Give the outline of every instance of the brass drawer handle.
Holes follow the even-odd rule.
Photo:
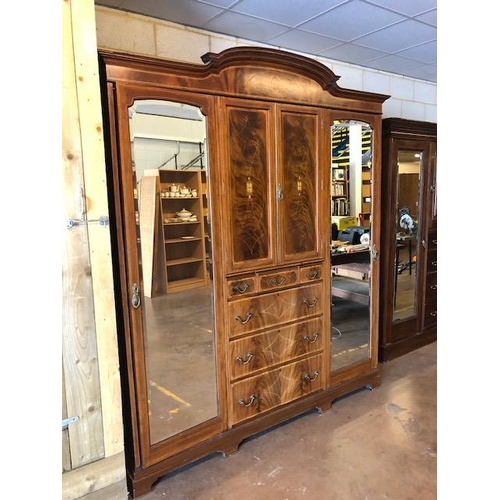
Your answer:
[[[249,288],[250,287],[248,283],[244,281],[240,282],[238,282],[233,285],[232,289],[233,293],[238,294],[242,294],[246,292]]]
[[[437,316],[437,311],[434,311],[430,313],[430,316],[435,317]]]
[[[432,261],[431,264],[433,267],[437,267],[437,259],[436,261]]]
[[[249,312],[249,313],[246,314],[246,318],[244,321],[239,315],[235,317],[235,320],[242,324],[243,325],[247,324],[253,316],[253,314]]]
[[[306,277],[312,280],[317,278],[320,274],[320,272],[316,268],[312,270],[307,272],[306,275]]]
[[[309,382],[311,382],[317,379],[319,375],[319,371],[317,369],[313,374],[312,378],[309,374],[304,375],[303,377],[304,381]]]
[[[243,399],[239,399],[238,402],[238,404],[241,406],[249,407],[253,404],[256,399],[257,398],[253,395],[251,395],[249,399],[249,401],[247,404]]]
[[[319,300],[315,297],[312,302],[309,302],[307,298],[303,300],[303,303],[307,305],[307,306],[311,308],[315,306]]]
[[[280,275],[276,276],[273,276],[269,281],[269,283],[273,286],[280,286],[284,284],[287,280],[287,278],[283,276],[278,276]]]
[[[253,354],[250,352],[249,351],[246,355],[247,359],[245,360],[241,357],[243,356],[237,356],[236,360],[240,363],[244,365],[248,364],[251,360],[253,358]]]
[[[303,336],[303,340],[308,342],[311,344],[316,342],[319,337],[319,335],[316,331],[313,336],[312,339],[307,335]]]
[[[432,240],[433,244],[437,245],[437,239],[434,239]]]
[[[431,285],[430,288],[432,290],[437,290],[437,284],[433,285]]]

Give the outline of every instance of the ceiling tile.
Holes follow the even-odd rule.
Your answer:
[[[437,41],[427,43],[398,52],[397,55],[403,57],[415,60],[420,62],[427,63],[437,63]]]
[[[412,1],[404,0],[365,0],[372,4],[377,5],[408,16],[413,16],[436,8],[436,0],[410,0]]]
[[[219,16],[209,21],[203,25],[204,29],[227,35],[231,35],[251,40],[265,42],[269,39],[288,30],[285,26],[267,21],[262,20],[229,11],[227,11]],[[235,26],[237,26],[237,32],[235,35]]]
[[[304,0],[289,0],[285,1],[259,0],[243,0],[232,8],[232,11],[247,14],[267,20],[278,22],[292,27],[324,12],[331,9],[335,6],[344,2],[346,0],[308,0],[306,9],[304,6]]]
[[[364,47],[362,47],[352,44],[345,44],[340,46],[321,52],[321,56],[330,58],[336,60],[346,62],[353,64],[361,64],[368,61],[388,54],[385,52],[379,51]]]
[[[401,51],[428,41],[437,37],[437,29],[413,20],[406,20],[363,37],[356,40],[356,44],[365,46],[383,51],[394,53]]]
[[[220,8],[194,1],[195,0],[150,0],[146,2],[142,2],[143,5],[138,9],[138,4],[137,0],[124,0],[119,8],[132,12],[142,12],[151,17],[162,19],[181,24],[194,27],[205,24],[211,18],[223,11]]]
[[[390,12],[384,9],[360,2],[359,0],[354,0],[351,2],[345,3],[317,18],[307,22],[300,26],[301,29],[337,38],[347,42],[371,32],[405,19],[401,15]]]
[[[326,49],[338,46],[343,44],[343,42],[333,38],[311,33],[296,29],[293,29],[270,39],[268,43],[293,50],[311,53],[311,52],[318,53]]]
[[[405,69],[401,74],[410,77],[433,82],[437,82],[437,65],[422,65],[420,66],[416,66],[412,68]]]
[[[437,9],[433,10],[418,16],[415,16],[414,19],[431,25],[437,27]]]
[[[370,61],[370,67],[388,72],[399,73],[403,70],[411,67],[415,67],[416,64],[415,61],[398,56],[394,55],[390,55],[375,59]]]

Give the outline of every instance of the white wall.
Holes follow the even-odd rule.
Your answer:
[[[219,52],[227,48],[244,45],[276,47],[196,29],[103,7],[96,6],[97,47],[201,64],[201,56],[207,52]],[[324,64],[340,77],[338,81],[339,87],[385,94],[392,96],[383,104],[383,117],[396,117],[437,123],[437,85],[429,82],[409,78],[331,60],[303,54],[319,61]]]

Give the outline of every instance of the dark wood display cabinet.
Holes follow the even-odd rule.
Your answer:
[[[437,340],[437,193],[436,176],[437,154],[437,124],[396,118],[383,119],[382,176],[383,180],[382,197],[382,224],[381,233],[382,241],[381,274],[384,278],[381,283],[381,299],[379,355],[381,361],[387,361]]]
[[[343,89],[336,84],[338,77],[318,61],[278,50],[240,47],[203,55],[201,65],[100,51],[104,96],[104,112],[107,118],[106,139],[115,233],[114,240],[115,277],[121,300],[118,310],[121,362],[123,374],[127,477],[132,498],[147,492],[161,476],[215,452],[234,453],[245,438],[314,408],[325,412],[336,399],[358,389],[379,386],[378,341],[381,160],[381,106],[388,96]],[[358,186],[371,199],[369,226],[370,242],[363,247],[363,277],[342,274],[361,254],[345,252],[341,260],[332,258],[331,190],[332,130],[343,136],[350,186]],[[160,192],[171,191],[171,184],[187,185],[192,195],[185,198],[164,194],[158,202],[162,219],[158,238],[149,237],[141,249],[134,194],[145,170],[152,168],[140,163],[162,147],[158,139],[169,132],[187,142],[206,144],[206,166],[200,171],[160,172]],[[133,149],[130,107],[156,110],[156,116],[135,117],[148,123],[142,128],[152,133],[149,147]],[[144,294],[144,262],[143,248],[158,256],[164,278],[154,280],[152,293]],[[369,180],[361,176],[362,158],[370,148]],[[183,208],[193,219],[177,221]]]

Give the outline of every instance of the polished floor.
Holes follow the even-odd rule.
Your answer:
[[[361,390],[340,399],[326,412],[311,411],[243,442],[236,454],[226,457],[216,454],[161,478],[141,500],[347,500],[429,500],[437,498],[437,342],[381,365],[382,385],[372,390]]]

